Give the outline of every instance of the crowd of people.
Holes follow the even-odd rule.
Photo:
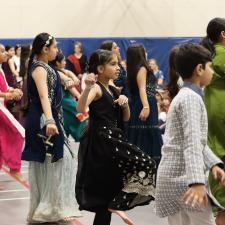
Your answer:
[[[152,56],[148,60],[145,47],[141,44],[131,44],[126,51],[126,59],[122,60],[119,47],[115,41],[107,40],[88,58],[84,53],[82,43],[75,41],[73,53],[66,57],[58,47],[56,39],[48,33],[40,33],[34,39],[32,45],[5,46],[0,43],[0,169],[3,163],[9,167],[11,174],[22,181],[21,160],[29,161],[30,206],[27,221],[33,223],[55,222],[82,216],[81,210],[95,212],[94,225],[110,225],[112,212],[116,214],[128,225],[134,224],[125,212],[137,206],[144,206],[155,200],[156,214],[160,217],[168,217],[169,225],[225,225],[225,191],[224,154],[225,156],[223,105],[225,62],[225,18],[215,18],[207,25],[207,36],[198,44],[183,44],[175,46],[169,53],[169,83],[166,82],[165,77]],[[79,144],[78,156],[70,144],[70,136]],[[216,217],[216,223],[213,216],[212,207]],[[9,141],[12,136],[15,142]],[[210,171],[208,179],[206,171]]]

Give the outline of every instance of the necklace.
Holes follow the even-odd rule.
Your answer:
[[[105,85],[99,81],[98,81],[106,90],[113,98],[113,95],[108,86]]]

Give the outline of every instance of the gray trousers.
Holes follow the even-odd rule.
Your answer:
[[[182,210],[180,212],[168,217],[168,221],[169,225],[216,225],[214,216],[213,215],[211,206],[208,206],[204,212],[190,212]]]

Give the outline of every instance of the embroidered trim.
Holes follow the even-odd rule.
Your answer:
[[[129,128],[142,129],[150,129],[155,128],[153,129],[158,128],[160,127],[157,125],[132,125],[130,126],[129,127]]]

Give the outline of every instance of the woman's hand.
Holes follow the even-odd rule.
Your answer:
[[[52,136],[56,134],[59,134],[58,129],[56,125],[57,124],[52,123],[51,124],[47,124],[46,127],[46,135],[48,136]]]
[[[18,101],[22,98],[23,94],[23,92],[19,89],[14,89],[13,94],[13,100],[14,98],[17,102]]]
[[[150,112],[150,108],[148,107],[143,107],[139,115],[139,119],[142,121],[146,121],[146,120],[149,116]]]
[[[5,99],[8,100],[13,100],[14,98],[14,96],[13,92],[9,92],[5,93]]]

